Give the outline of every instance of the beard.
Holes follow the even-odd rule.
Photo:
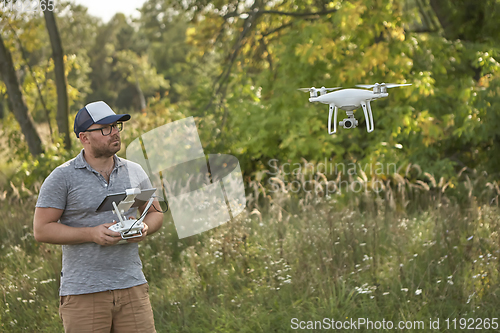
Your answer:
[[[118,152],[121,148],[121,141],[120,136],[116,135],[111,138],[110,138],[108,142],[99,144],[100,145],[92,145],[92,149],[94,157],[96,158],[100,158],[102,157],[107,158],[111,157]]]

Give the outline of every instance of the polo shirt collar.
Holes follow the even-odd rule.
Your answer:
[[[118,157],[115,153],[114,157],[115,163],[115,168],[120,167],[125,165],[125,163],[124,163],[122,158]]]
[[[86,168],[87,166],[90,167],[86,161],[83,156],[84,149],[83,148],[77,156],[76,156],[74,165],[76,169],[77,168]]]

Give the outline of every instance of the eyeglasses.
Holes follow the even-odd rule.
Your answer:
[[[100,130],[103,136],[107,136],[110,135],[113,130],[113,128],[116,128],[119,132],[122,131],[123,127],[123,123],[121,122],[117,122],[119,123],[109,125],[105,127],[92,129],[84,131],[87,132],[98,131]]]

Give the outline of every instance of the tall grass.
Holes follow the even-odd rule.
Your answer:
[[[293,193],[282,175],[272,177],[281,190],[271,192],[265,177],[253,179],[248,185],[248,210],[233,221],[197,236],[179,240],[170,216],[166,214],[163,228],[140,245],[140,252],[150,289],[158,332],[272,332],[291,331],[293,317],[303,321],[321,321],[325,318],[342,319],[367,318],[373,321],[424,321],[424,331],[431,331],[428,319],[440,320],[440,332],[447,331],[444,322],[445,318],[494,318],[499,316],[499,243],[498,184],[472,174],[459,173],[453,189],[445,179],[437,181],[430,174],[417,181],[412,179],[411,168],[381,180],[385,186],[379,194],[371,190],[360,193],[348,192],[327,194],[316,187],[317,191]],[[0,275],[3,300],[0,304],[1,331],[62,332],[58,311],[58,287],[61,256],[60,247],[35,242],[32,235],[32,215],[35,198],[15,199],[8,197],[1,201],[0,245]],[[361,181],[369,183],[368,177],[360,176]],[[307,174],[293,175],[299,179]]]

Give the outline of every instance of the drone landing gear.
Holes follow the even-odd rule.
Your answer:
[[[335,134],[337,129],[337,121],[338,107],[333,104],[329,104],[329,111],[328,130],[330,135]],[[368,132],[372,132],[374,129],[374,125],[372,112],[371,107],[369,101],[361,101],[361,105],[363,109],[365,117],[367,129]],[[356,128],[358,125],[358,120],[354,116],[354,110],[346,111],[347,118],[345,118],[339,122],[339,126],[347,129]],[[332,114],[333,116],[333,132],[332,129]]]
[[[374,129],[374,125],[371,107],[369,101],[361,101],[361,105],[363,109],[365,117],[365,119],[367,127],[367,132],[372,132]]]
[[[328,130],[330,135],[335,134],[336,132],[337,117],[338,109],[334,104],[330,104],[329,107],[329,113]],[[334,113],[334,119],[333,123],[334,125],[334,129],[333,131],[331,130],[332,118],[332,113]]]

